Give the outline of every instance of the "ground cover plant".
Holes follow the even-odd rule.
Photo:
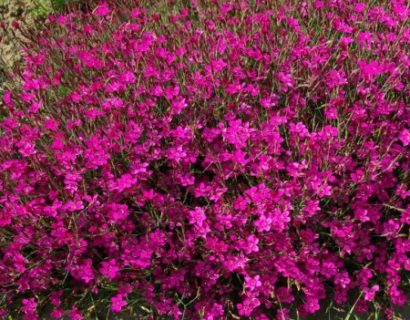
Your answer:
[[[0,116],[0,315],[12,319],[62,318],[73,319],[93,319],[130,310],[135,319],[302,319],[324,308],[324,300],[344,311],[346,320],[359,313],[394,319],[394,307],[406,304],[410,270],[409,205],[410,108],[409,5],[405,0],[382,1],[328,0],[305,1],[215,0],[171,1],[125,0],[86,3],[62,14],[49,15],[45,29],[29,31],[17,21],[1,28],[21,31],[24,62],[9,73],[2,97]]]

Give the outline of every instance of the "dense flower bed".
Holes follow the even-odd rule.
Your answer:
[[[47,29],[25,41],[24,65],[12,74],[3,98],[0,122],[0,280],[2,315],[10,312],[31,320],[47,309],[54,318],[79,319],[108,303],[114,313],[138,304],[141,313],[154,318],[193,319],[288,319],[294,307],[301,316],[319,311],[321,300],[330,299],[337,305],[353,305],[356,313],[381,308],[392,318],[392,306],[406,303],[405,287],[410,266],[410,224],[409,185],[410,105],[409,8],[405,0],[355,2],[351,0],[281,1],[123,1],[101,2],[91,13],[81,10],[50,18]]]

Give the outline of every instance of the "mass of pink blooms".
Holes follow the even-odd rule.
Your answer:
[[[410,271],[410,45],[409,6],[406,0],[379,1],[333,0],[280,1],[244,0],[140,1],[118,0],[98,3],[94,8],[49,17],[45,28],[24,41],[23,63],[10,74],[7,88],[1,97],[0,129],[0,317],[13,313],[26,320],[40,319],[45,311],[53,318],[86,319],[86,314],[105,305],[113,313],[122,313],[132,306],[151,319],[223,319],[288,320],[295,312],[301,317],[318,312],[325,300],[359,313],[378,308],[392,319],[395,306],[405,305]]]

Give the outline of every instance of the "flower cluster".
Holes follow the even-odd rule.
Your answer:
[[[178,319],[288,319],[296,307],[301,316],[317,312],[326,298],[343,307],[355,296],[355,311],[364,312],[379,305],[392,317],[392,306],[405,304],[406,272],[410,271],[409,205],[410,133],[410,48],[409,8],[405,0],[380,1],[332,0],[282,1],[240,0],[144,1],[118,0],[99,3],[92,11],[80,10],[49,18],[47,27],[24,44],[24,64],[12,74],[3,95],[0,122],[0,280],[2,315],[17,311],[26,319],[36,319],[46,308],[53,318],[83,319],[87,312],[97,312],[106,301],[115,313],[138,303],[141,314]]]

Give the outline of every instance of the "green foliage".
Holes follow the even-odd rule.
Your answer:
[[[66,0],[52,0],[53,4],[57,10],[62,10],[68,1]]]
[[[30,14],[34,16],[32,17],[42,17],[46,16],[51,13],[52,9],[52,5],[50,1],[51,0],[36,0],[33,3],[31,11],[30,9]]]
[[[70,1],[66,0],[34,0],[33,7],[31,11],[31,14],[35,17],[43,17],[48,15],[55,10],[59,11],[63,10],[66,5]]]

